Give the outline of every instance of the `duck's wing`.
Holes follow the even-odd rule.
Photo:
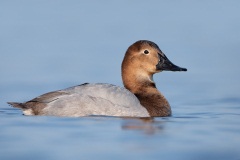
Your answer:
[[[84,84],[72,87],[62,90],[47,93],[33,99],[25,103],[9,103],[12,105],[19,108],[23,109],[25,115],[42,115],[65,116],[76,117],[80,116],[99,115],[113,116],[136,117],[148,117],[149,115],[146,109],[142,106],[137,98],[131,92],[124,88],[109,84]]]
[[[136,96],[126,89],[122,87],[114,86],[116,85],[98,83],[96,84],[84,84],[77,86],[71,87],[60,91],[67,93],[69,95],[64,95],[58,100],[51,102],[51,106],[44,109],[44,111],[51,112],[51,114],[55,113],[59,115],[76,116],[102,115],[109,116],[135,117],[149,117],[149,114],[145,108],[140,103]]]
[[[139,105],[140,103],[137,97],[128,90],[126,88],[117,86],[115,85],[103,83],[96,83],[90,84],[86,83],[81,85],[72,87],[62,90],[62,91],[67,93],[70,94],[75,94],[88,95],[93,97],[97,97],[111,101],[112,103],[124,106],[134,106],[132,107]]]

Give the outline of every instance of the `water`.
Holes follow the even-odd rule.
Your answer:
[[[201,106],[188,106],[186,105],[174,110],[174,116],[168,118],[142,119],[125,119],[109,117],[60,118],[54,117],[24,117],[15,109],[8,110],[2,108],[1,115],[1,159],[68,159],[66,158],[75,159],[130,159],[134,158],[143,159],[178,159],[239,159],[239,135],[240,131],[239,124],[239,119],[239,103],[231,103],[225,102],[222,104],[212,104]]]
[[[239,151],[240,145],[240,93],[239,55],[240,33],[240,24],[239,1],[217,1],[195,2],[190,1],[168,2],[155,1],[147,2],[132,1],[110,2],[105,3],[96,1],[81,2],[77,1],[30,1],[0,1],[0,132],[0,159],[160,159],[240,159]],[[154,77],[157,86],[167,98],[172,106],[173,116],[166,118],[142,119],[129,119],[109,117],[93,117],[71,118],[47,117],[32,117],[22,116],[22,112],[7,105],[6,101],[26,101],[43,93],[87,82],[104,82],[122,86],[120,68],[123,55],[128,46],[139,39],[147,39],[156,42],[172,62],[189,70],[185,73],[162,72]]]

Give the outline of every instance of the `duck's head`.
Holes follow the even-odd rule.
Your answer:
[[[141,79],[148,77],[148,79],[152,80],[152,75],[161,71],[187,71],[187,69],[174,65],[159,48],[158,45],[153,42],[146,40],[140,40],[131,45],[127,50],[122,64],[122,72],[123,80],[130,80],[134,78]]]

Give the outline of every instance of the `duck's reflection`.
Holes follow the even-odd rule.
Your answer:
[[[164,127],[165,121],[155,120],[157,119],[151,118],[124,118],[124,120],[122,124],[122,129],[125,130],[137,130],[142,131],[146,134],[152,135],[163,131]]]

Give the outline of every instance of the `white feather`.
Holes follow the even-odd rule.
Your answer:
[[[109,84],[86,84],[82,85],[76,86],[59,91],[63,92],[68,93],[57,97],[56,99],[48,104],[48,106],[43,109],[42,114],[46,115],[67,116],[73,116],[78,117],[78,116],[101,115],[113,116],[136,117],[148,117],[150,116],[146,109],[142,106],[136,96],[126,89],[124,88]]]

